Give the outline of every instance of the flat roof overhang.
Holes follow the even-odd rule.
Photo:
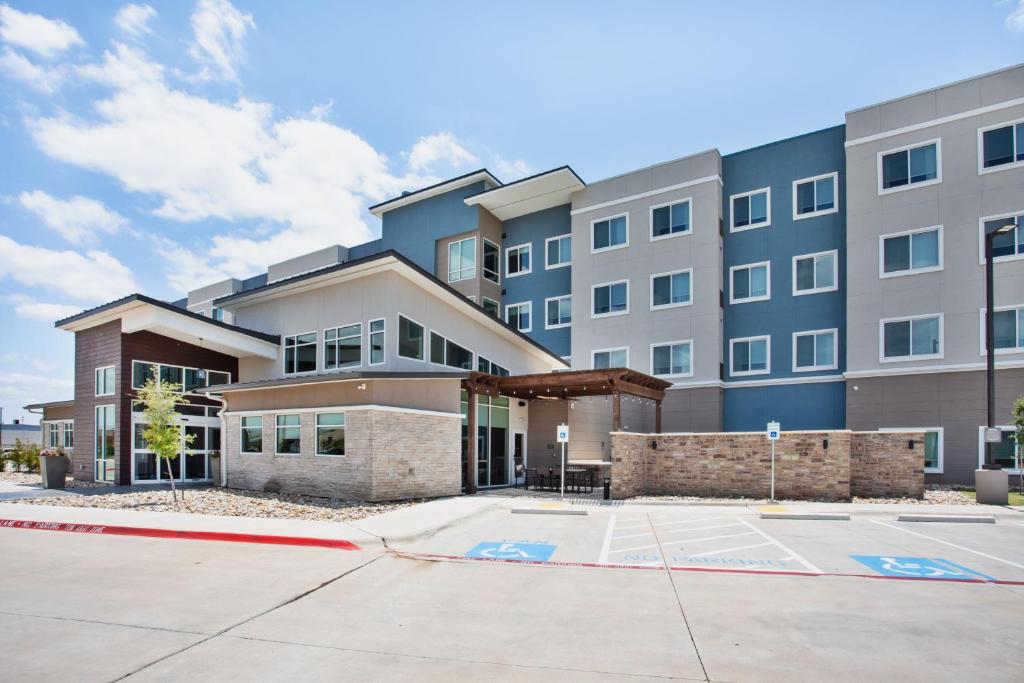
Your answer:
[[[50,402],[31,404],[23,406],[23,409],[30,411],[34,410],[56,408],[73,407],[74,403],[73,398],[68,400],[54,401]]]
[[[435,196],[448,192],[482,181],[498,186],[503,184],[485,168],[475,171],[428,186],[373,205],[368,208],[369,213],[379,218],[386,212],[395,209]]]
[[[609,369],[567,371],[503,377],[478,372],[471,372],[463,382],[464,387],[480,394],[509,396],[524,399],[558,400],[590,396],[625,394],[658,402],[664,399],[666,389],[671,386],[670,382],[628,368],[613,368]]]
[[[506,220],[557,206],[571,203],[572,194],[585,188],[585,184],[569,166],[564,166],[471,195],[464,200],[467,205],[480,205],[500,220]]]

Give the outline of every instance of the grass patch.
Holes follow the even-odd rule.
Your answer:
[[[1009,505],[1014,506],[1024,506],[1024,497],[1017,491],[1009,491]],[[958,491],[962,494],[973,499],[976,499],[976,492],[972,489],[964,489]]]

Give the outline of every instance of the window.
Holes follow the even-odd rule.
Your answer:
[[[592,317],[610,316],[628,314],[629,310],[628,299],[628,281],[601,284],[592,286]]]
[[[477,371],[499,376],[508,377],[510,374],[509,370],[481,356],[482,357],[478,357]]]
[[[551,269],[571,265],[571,235],[562,235],[545,239],[545,248],[546,256],[545,269]]]
[[[281,455],[300,454],[301,431],[300,422],[300,415],[296,414],[276,415],[276,437],[275,454]]]
[[[95,371],[95,396],[101,396],[112,395],[116,392],[115,381],[115,367],[112,366],[97,368]]]
[[[133,361],[132,366],[132,389],[142,389],[146,382],[157,377],[157,366],[153,364],[145,363],[138,361]]]
[[[879,361],[886,362],[942,357],[942,314],[917,316],[901,319],[880,320],[880,329],[882,356]]]
[[[1024,351],[1024,305],[1013,307],[1005,307],[997,308],[994,312],[994,348],[997,353],[1018,353]],[[985,321],[986,323],[986,311],[983,307],[980,311],[980,329],[981,355],[986,355],[987,351]]]
[[[345,413],[318,413],[316,417],[316,456],[345,456]]]
[[[499,283],[500,257],[500,248],[494,243],[484,238],[483,243],[483,272],[484,278],[495,283]]]
[[[753,191],[730,196],[731,216],[731,231],[733,232],[768,226],[770,225],[770,188],[765,188]]]
[[[985,265],[985,234],[1010,223],[1016,223],[1017,227],[1010,232],[996,235],[993,239],[993,259],[997,261],[1024,258],[1024,213],[1019,213],[980,219],[979,242],[979,263]]]
[[[448,246],[448,282],[455,282],[475,277],[476,267],[476,238],[473,237],[452,242]]]
[[[500,319],[500,305],[498,302],[483,296],[482,303],[482,307],[486,313]]]
[[[241,453],[262,453],[262,426],[263,420],[262,416],[242,416],[240,422],[240,449]]]
[[[159,365],[159,385],[172,384],[177,385],[179,391],[183,391],[184,387],[184,368],[175,366],[163,365]]]
[[[545,321],[545,329],[555,329],[567,327],[571,326],[571,295],[564,295],[562,296],[549,298],[545,299],[546,316]]]
[[[692,376],[692,341],[671,342],[660,344],[651,344],[651,374],[656,376],[669,377],[681,377]]]
[[[531,245],[529,244],[506,248],[506,277],[512,277],[527,274],[532,271],[531,254]]]
[[[834,213],[838,211],[837,184],[838,173],[835,172],[793,182],[793,216],[795,220]]]
[[[596,220],[591,223],[592,253],[624,247],[628,246],[628,217],[626,213],[618,216]]]
[[[61,446],[60,430],[61,426],[59,422],[52,422],[47,425],[47,446],[51,448],[56,448]]]
[[[793,257],[793,295],[795,296],[834,291],[838,290],[837,279],[837,264],[838,254],[836,250]]]
[[[468,370],[473,370],[473,353],[435,332],[430,332],[430,363]]]
[[[838,368],[837,356],[838,330],[834,329],[793,333],[793,372],[800,372],[823,370],[833,370]]]
[[[756,263],[730,267],[730,303],[734,304],[766,300],[770,299],[770,262]]]
[[[691,289],[692,269],[682,271],[653,275],[651,277],[651,300],[650,309],[654,310],[688,305],[692,303]]]
[[[926,473],[943,473],[943,427],[892,427],[890,428],[879,428],[879,432],[924,432],[923,454],[924,458],[923,466]]]
[[[624,368],[628,367],[628,347],[602,350],[592,352],[592,369]]]
[[[532,302],[522,302],[524,303],[510,304],[506,304],[506,322],[512,327],[522,332],[530,332],[532,329],[531,317],[532,309]]]
[[[941,156],[938,139],[920,144],[878,153],[879,194],[883,194],[926,184],[933,184],[941,181]]]
[[[408,319],[403,316],[399,315],[398,322],[398,356],[416,360],[424,360],[424,330],[423,326]]]
[[[943,268],[942,226],[932,227],[880,236],[880,277],[891,277],[937,271]]]
[[[231,383],[231,377],[230,373],[217,371],[207,371],[207,385],[212,387],[229,384]]]
[[[691,232],[691,199],[651,207],[651,240],[654,240]]]
[[[99,482],[114,483],[116,474],[115,451],[115,439],[116,413],[114,405],[95,406],[94,414],[95,418],[94,424],[95,432],[95,462],[94,479]]]
[[[317,332],[311,332],[303,334],[284,337],[284,374],[293,374],[317,371]]]
[[[1024,161],[1024,120],[1010,123],[1006,123],[979,130],[979,173],[983,173],[989,170],[1000,170],[1018,165]]]
[[[74,445],[74,421],[68,421],[63,423],[63,447],[66,449],[72,449]]]
[[[324,333],[324,365],[326,370],[340,369],[350,367],[356,367],[361,364],[362,330],[361,322],[351,325],[328,329]]]
[[[770,374],[770,337],[765,336],[735,339],[730,340],[730,361],[731,375],[735,376],[765,374]]]
[[[1016,473],[1020,467],[1021,459],[1024,455],[1022,448],[1014,439],[1015,428],[1011,426],[999,426],[1001,433],[1001,442],[992,444],[991,453],[991,464],[998,464],[1004,469]],[[985,457],[984,426],[979,426],[979,467],[985,464]]]
[[[216,321],[224,322],[224,309],[217,307],[211,307],[211,318]]]
[[[385,363],[385,321],[383,318],[369,321],[369,365],[378,365]]]

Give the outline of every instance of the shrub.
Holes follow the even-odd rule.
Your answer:
[[[41,448],[38,444],[22,442],[20,439],[16,439],[14,447],[10,450],[9,459],[14,463],[15,469],[19,471],[38,472],[40,467],[39,458]]]

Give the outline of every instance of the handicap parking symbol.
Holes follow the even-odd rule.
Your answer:
[[[873,556],[851,555],[850,557],[884,576],[928,579],[977,580],[997,580],[992,577],[940,558],[909,557],[903,556]]]
[[[556,548],[556,545],[533,543],[496,542],[481,542],[466,553],[465,557],[529,562],[546,562],[551,556]]]

